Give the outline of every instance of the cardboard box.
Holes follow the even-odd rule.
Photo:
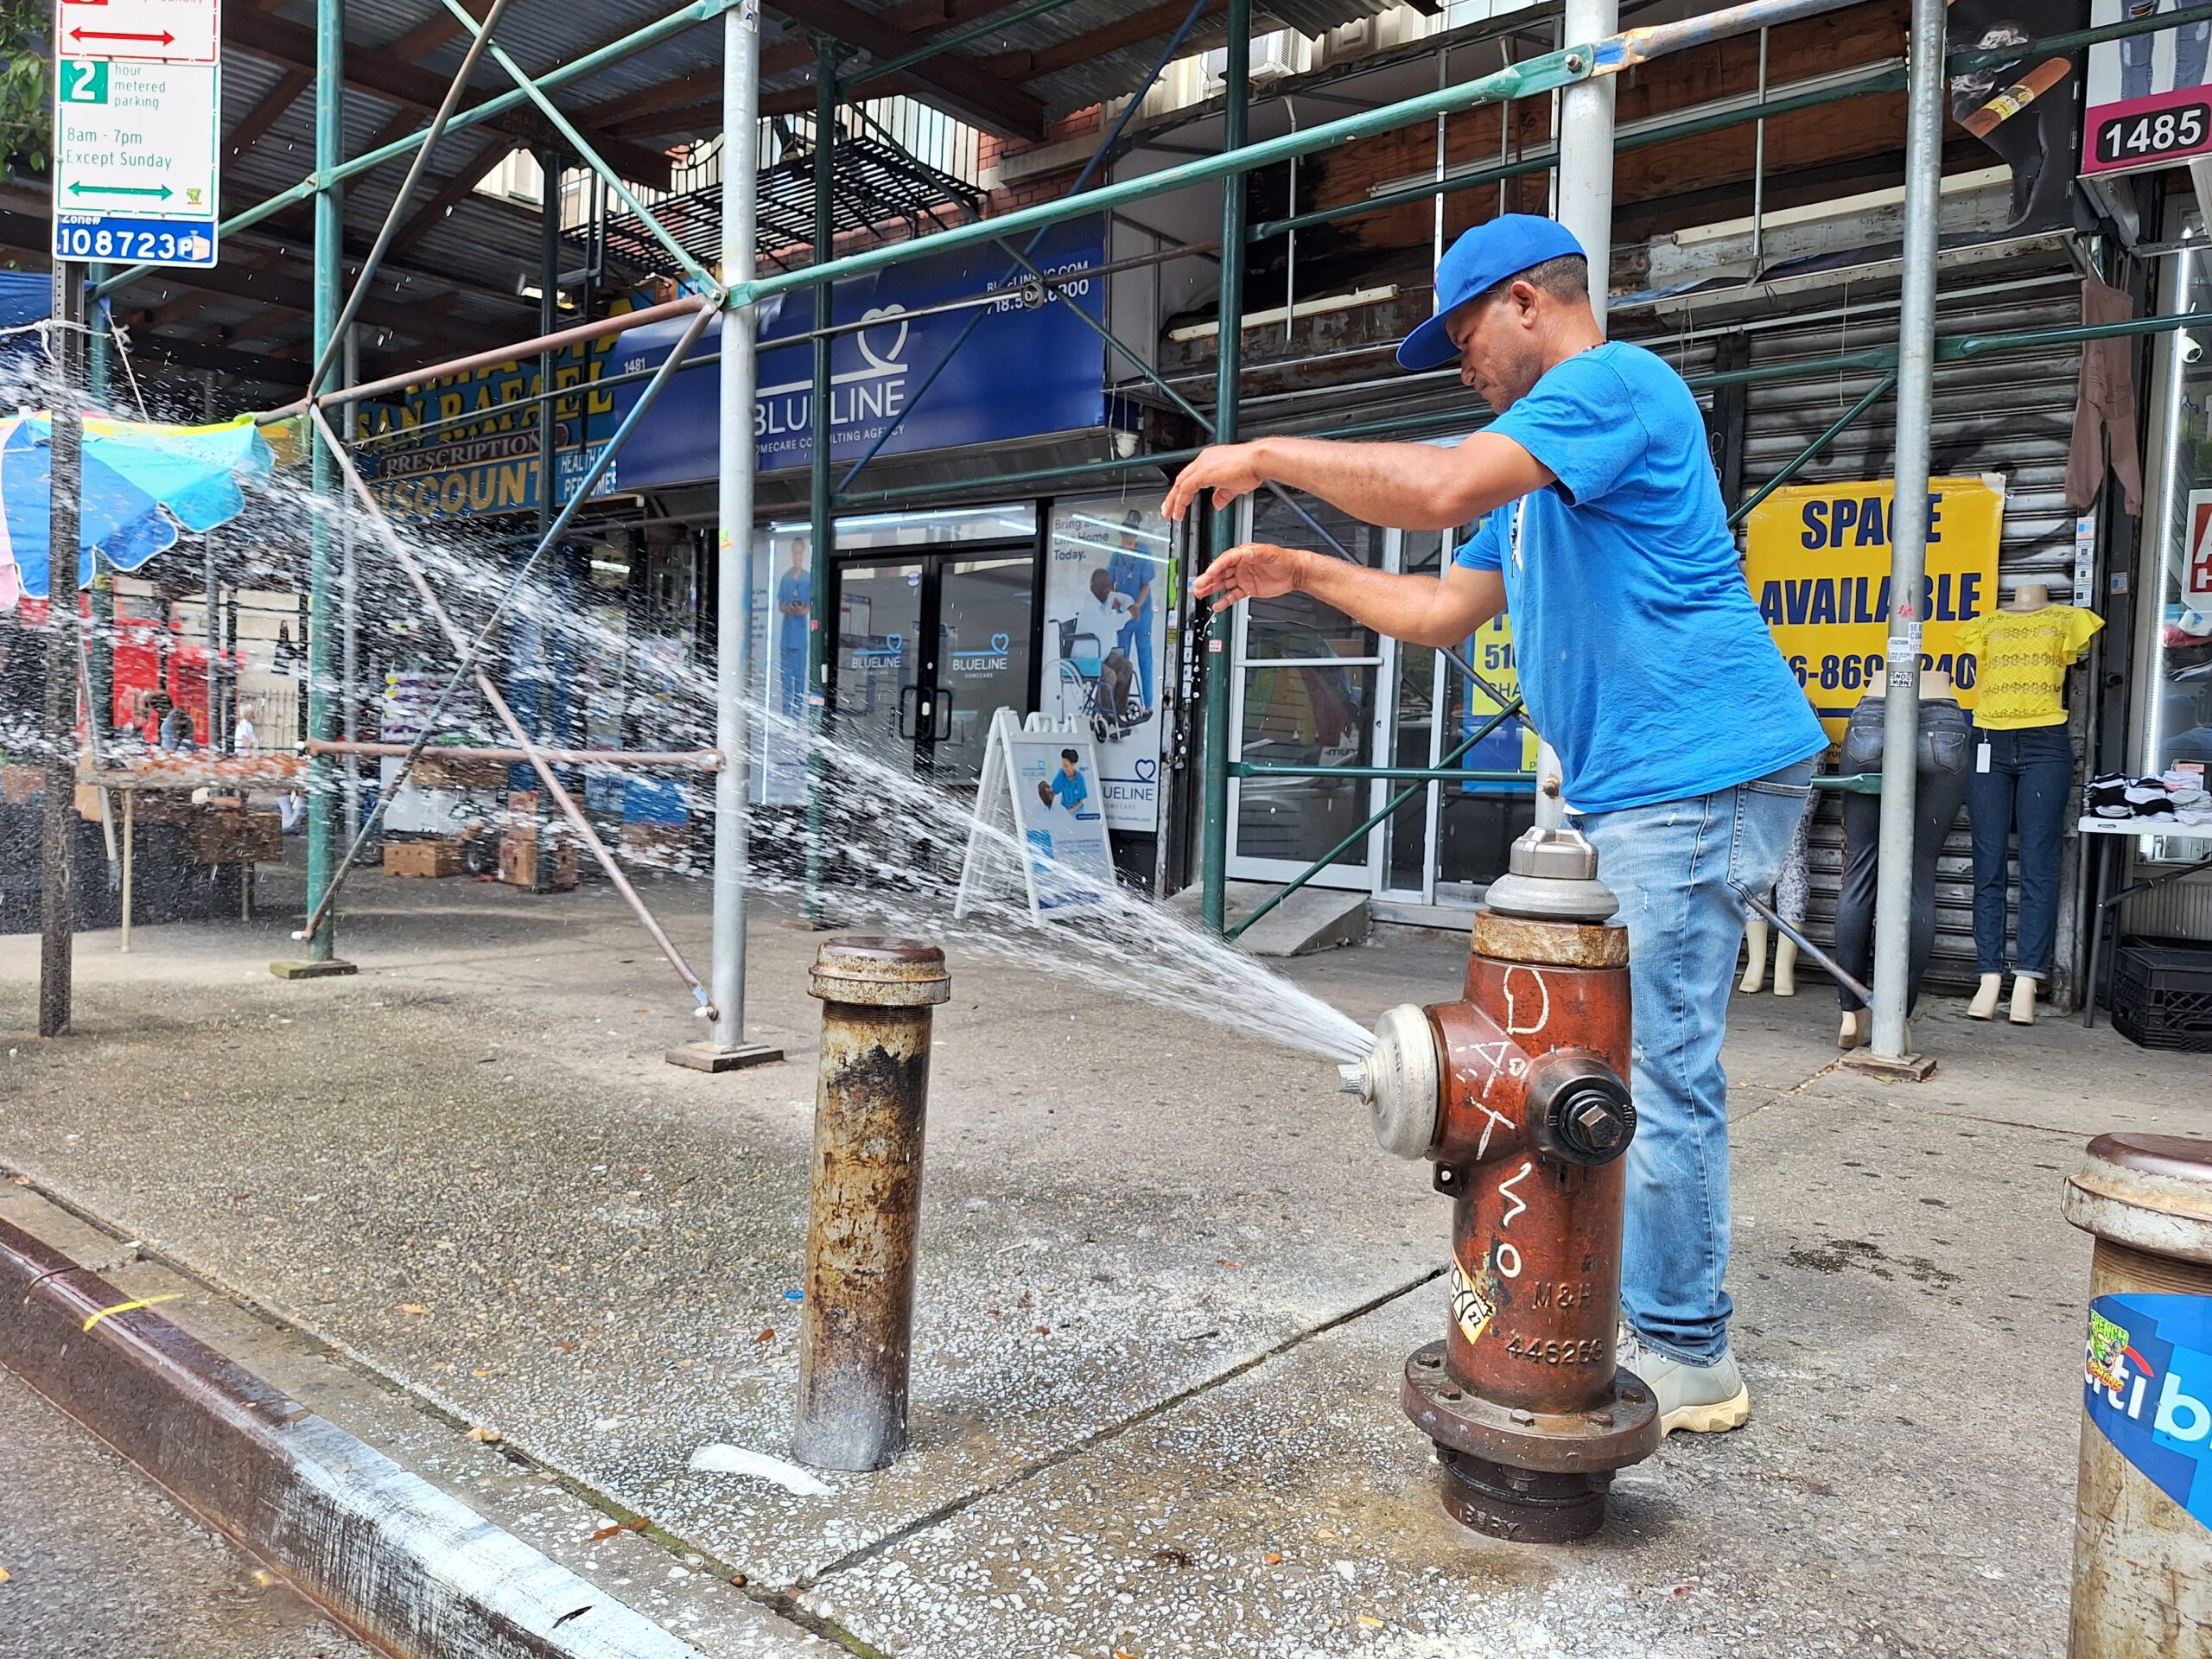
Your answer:
[[[209,808],[198,812],[187,825],[185,839],[188,856],[198,863],[214,865],[228,865],[262,861],[282,862],[283,853],[280,817],[276,812]]]
[[[626,859],[657,868],[683,868],[693,859],[694,833],[688,824],[625,823],[620,834],[620,850]]]
[[[538,832],[537,791],[513,791],[507,794],[505,834],[508,838],[524,842],[536,841]]]
[[[423,751],[412,770],[412,781],[425,788],[493,791],[505,790],[508,769],[505,762],[441,758],[435,747]]]
[[[464,873],[464,843],[460,838],[386,842],[383,851],[383,869],[387,875],[430,878],[456,875]]]
[[[510,836],[501,838],[499,861],[499,880],[507,884],[531,889],[564,889],[575,887],[578,878],[577,849],[572,842],[546,842]],[[541,861],[550,861],[543,866],[544,880],[541,880]]]

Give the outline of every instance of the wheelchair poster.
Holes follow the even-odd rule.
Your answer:
[[[1159,711],[1173,547],[1172,529],[1152,504],[1116,495],[1059,501],[1053,514],[1045,590],[1044,663],[1039,710],[1055,721],[1071,722],[1095,744],[1098,759],[1096,787],[1106,827],[1148,833],[1159,829],[1161,734]]]
[[[1023,722],[1009,709],[1000,709],[993,718],[954,913],[963,917],[988,880],[988,865],[1000,861],[993,832],[1010,836],[1020,846],[1022,877],[1032,916],[1038,918],[1097,909],[1107,903],[1116,887],[1094,745],[1084,728],[1038,714]]]

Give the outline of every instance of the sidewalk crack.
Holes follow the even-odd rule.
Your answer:
[[[1317,1325],[1298,1331],[1262,1352],[1050,1453],[1024,1464],[1000,1479],[959,1496],[791,1583],[778,1599],[779,1608],[834,1576],[879,1558],[911,1537],[935,1527],[987,1499],[1022,1486],[1038,1476],[1082,1456],[1139,1427],[1264,1365],[1313,1339],[1364,1317],[1440,1279],[1446,1268],[1440,1265]]]

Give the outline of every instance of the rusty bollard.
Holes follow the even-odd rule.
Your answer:
[[[2141,1659],[2212,1652],[2212,1141],[2144,1134],[2109,1134],[2094,1140],[2063,1197],[2065,1219],[2094,1236],[2086,1342],[2069,1659]]]
[[[844,937],[824,942],[812,970],[810,992],[824,1004],[810,1176],[810,1217],[799,1352],[799,1385],[794,1454],[804,1464],[841,1471],[886,1467],[906,1446],[911,1339],[932,1008],[949,996],[949,978],[941,949],[921,942],[883,937]]]

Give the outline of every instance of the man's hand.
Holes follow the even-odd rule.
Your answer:
[[[1275,598],[1298,589],[1301,568],[1313,556],[1300,550],[1267,543],[1246,543],[1230,550],[1214,561],[1192,585],[1196,596],[1211,598],[1216,609],[1224,609],[1243,600]]]
[[[1260,444],[1254,442],[1208,446],[1183,467],[1165,499],[1161,511],[1169,520],[1179,522],[1205,489],[1213,491],[1211,505],[1217,511],[1262,486],[1268,479],[1261,464]]]

